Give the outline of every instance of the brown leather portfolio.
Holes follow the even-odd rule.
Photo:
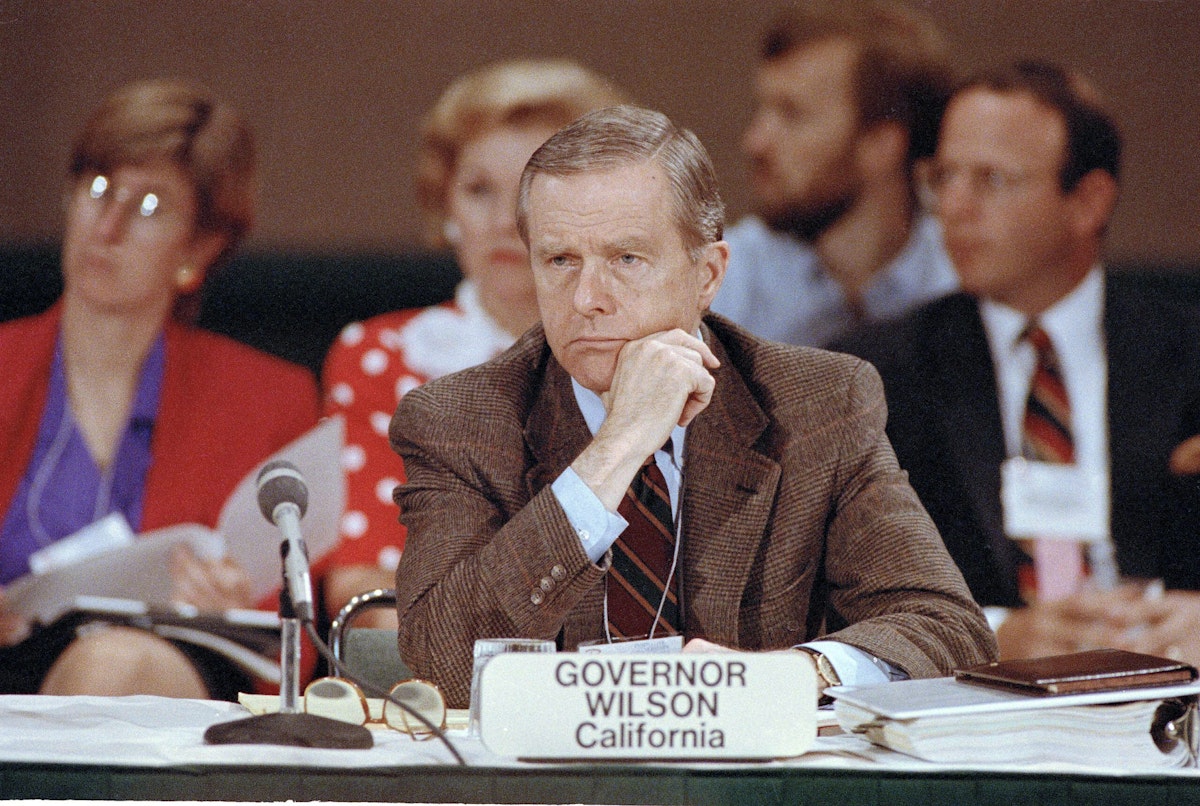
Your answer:
[[[1198,670],[1187,664],[1165,658],[1114,649],[1098,649],[1083,652],[1029,659],[992,662],[955,671],[955,677],[960,681],[1024,692],[1035,695],[1056,695],[1095,691],[1128,689],[1186,683],[1196,680]]]

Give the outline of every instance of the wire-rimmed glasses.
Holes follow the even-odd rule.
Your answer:
[[[381,713],[373,715],[371,704],[359,686],[352,681],[342,677],[324,677],[313,681],[306,687],[303,698],[304,712],[358,725],[381,724],[409,735],[417,740],[426,740],[434,735],[431,725],[441,732],[446,729],[447,707],[440,689],[433,683],[415,678],[396,683],[389,692],[389,697],[383,700]],[[425,724],[414,713],[425,719],[430,725]],[[407,709],[396,704],[393,700],[403,704]]]

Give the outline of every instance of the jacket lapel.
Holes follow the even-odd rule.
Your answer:
[[[1162,486],[1169,455],[1176,440],[1181,438],[1180,404],[1176,399],[1182,384],[1179,378],[1181,357],[1192,353],[1194,345],[1184,343],[1189,336],[1173,327],[1177,321],[1166,316],[1161,307],[1149,304],[1136,291],[1120,286],[1120,278],[1106,277],[1104,328],[1107,362],[1107,423],[1109,431],[1111,529],[1119,566],[1126,574],[1156,576],[1161,569],[1159,529],[1163,515],[1159,508],[1167,506]]]
[[[698,634],[693,625],[704,624],[705,638],[725,644],[737,641],[739,607],[759,542],[765,539],[781,475],[780,465],[753,448],[769,422],[717,338],[705,327],[704,338],[720,360],[712,403],[691,423],[686,440],[683,492],[681,567],[689,570],[682,578],[686,632],[691,637]]]
[[[999,564],[1002,579],[1014,578],[1017,559],[1016,549],[1004,534],[1000,493],[1000,467],[1006,455],[993,362],[976,301],[964,294],[947,300],[947,313],[928,344],[937,363],[935,401],[939,411],[943,436],[956,477],[964,487],[977,523],[993,556]]]
[[[527,491],[530,497],[555,480],[590,442],[591,435],[575,400],[570,377],[553,357],[549,357],[545,367],[543,381],[538,387],[525,428],[525,441],[535,459],[526,473]]]

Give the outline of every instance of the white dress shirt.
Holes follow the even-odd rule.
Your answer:
[[[1068,294],[1040,315],[1037,320],[1049,336],[1057,355],[1071,411],[1071,427],[1077,464],[1082,467],[1106,472],[1109,465],[1106,405],[1107,365],[1103,329],[1104,276],[1098,266]],[[993,301],[982,300],[980,310],[994,365],[1007,457],[1021,457],[1023,422],[1036,359],[1034,348],[1021,335],[1029,321],[1026,315]]]
[[[1068,294],[1040,315],[1037,320],[1050,338],[1057,356],[1071,412],[1071,429],[1077,466],[1109,476],[1107,413],[1107,362],[1103,327],[1104,305],[1104,274],[1098,265]],[[1022,456],[1023,423],[1036,360],[1034,347],[1021,336],[1029,321],[1027,315],[985,298],[980,304],[980,313],[993,361],[1006,453],[1009,458]],[[984,608],[990,623],[995,630],[1008,613],[1006,608]],[[1110,488],[1104,484],[1104,511],[1110,511]]]

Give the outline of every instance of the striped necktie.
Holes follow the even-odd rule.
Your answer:
[[[1028,459],[1051,463],[1075,463],[1075,452],[1069,401],[1055,349],[1046,331],[1034,321],[1022,334],[1034,348],[1036,359],[1023,424],[1023,455]],[[1077,590],[1086,572],[1082,542],[1058,539],[1034,539],[1023,546],[1033,559],[1032,565],[1021,569],[1021,587],[1026,600],[1050,601],[1068,597]]]
[[[608,627],[613,638],[639,638],[650,634],[652,625],[655,636],[678,634],[679,629],[678,574],[670,573],[675,549],[675,535],[669,491],[662,473],[651,457],[635,477],[617,511],[629,524],[613,545],[612,562],[606,579]],[[662,613],[656,622],[661,603]]]
[[[1036,361],[1025,412],[1023,435],[1023,453],[1025,458],[1054,463],[1073,463],[1075,458],[1074,443],[1072,434],[1070,406],[1056,353],[1047,333],[1038,325],[1032,324],[1025,331],[1025,337],[1035,349]]]

